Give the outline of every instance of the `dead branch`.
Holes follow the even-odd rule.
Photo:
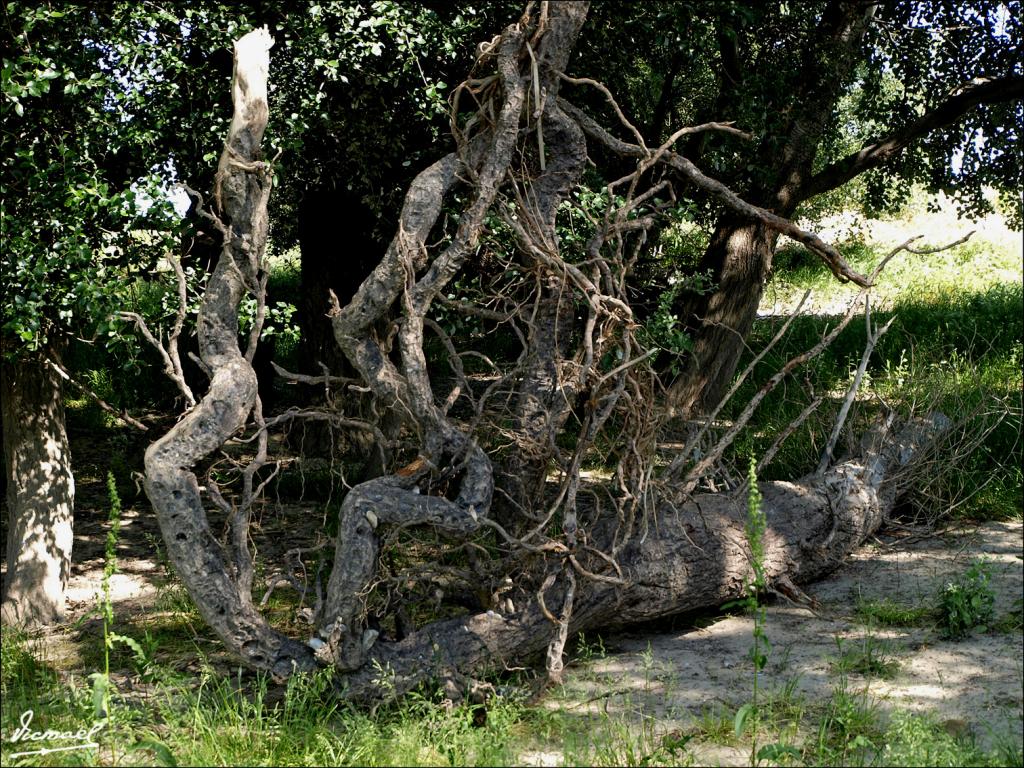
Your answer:
[[[860,385],[871,355],[878,341],[889,329],[895,320],[895,315],[881,328],[872,325],[870,313],[870,296],[865,296],[865,305],[866,342],[864,351],[857,369],[842,403],[819,463],[817,471],[822,474],[834,459],[833,452],[841,431]]]
[[[300,383],[312,385],[322,385],[328,392],[331,385],[338,385],[340,386],[359,383],[360,379],[332,375],[327,367],[323,365],[323,373],[318,376],[295,373],[285,369],[275,362],[271,360],[271,365],[277,375],[286,380],[295,383]]]
[[[669,468],[669,474],[677,472],[682,462],[686,461],[693,451],[701,442],[725,405],[739,389],[747,378],[761,361],[786,333],[810,295],[811,291],[807,289],[796,306],[781,328],[769,342],[752,360],[737,378],[712,412],[704,420],[703,426],[687,441],[682,450]]]
[[[798,416],[785,427],[773,443],[758,461],[756,470],[759,476],[772,461],[784,442],[792,435],[821,404],[824,400],[824,396],[816,396],[801,412]]]
[[[850,322],[859,303],[867,294],[879,274],[893,257],[919,238],[918,236],[903,243],[884,257],[872,273],[865,287],[854,298],[839,323],[817,344],[810,349],[792,358],[778,371],[762,385],[712,449],[689,470],[683,479],[681,491],[684,496],[691,493],[699,479],[718,462],[725,450],[746,425],[761,402],[791,371],[823,352],[838,336]],[[680,460],[675,466],[674,472],[668,473],[668,477],[674,477],[684,463]]]
[[[132,312],[119,312],[118,316],[122,319],[134,323],[147,342],[158,352],[164,364],[164,373],[178,388],[184,397],[187,408],[192,408],[196,402],[194,394],[186,382],[181,362],[179,348],[179,339],[188,313],[186,276],[179,260],[167,254],[166,259],[174,271],[176,279],[178,304],[172,326],[168,334],[166,344],[156,338],[140,314]]]
[[[62,365],[52,358],[47,357],[46,362],[63,380],[69,383],[92,400],[103,410],[141,431],[148,431],[148,426],[129,415],[126,411],[117,409],[110,405],[89,387],[83,384],[71,375]]]
[[[821,240],[818,236],[799,227],[793,222],[745,201],[724,184],[703,174],[691,161],[675,152],[665,151],[663,162],[672,168],[693,185],[709,194],[730,210],[745,218],[757,221],[803,244],[824,260],[839,280],[852,282],[862,287],[869,286],[867,278],[853,270],[835,248]],[[645,147],[624,142],[614,137],[581,110],[564,101],[560,101],[560,106],[578,122],[587,135],[601,143],[612,151],[624,156],[646,160],[650,152]],[[725,124],[723,129],[747,136]]]

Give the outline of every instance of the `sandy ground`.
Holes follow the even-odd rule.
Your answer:
[[[884,717],[896,709],[933,713],[952,732],[972,735],[983,748],[1000,739],[1022,739],[1024,667],[1021,631],[980,634],[958,642],[944,640],[936,627],[867,627],[856,617],[858,594],[864,599],[888,598],[912,605],[932,604],[947,581],[968,568],[971,560],[979,556],[990,564],[996,594],[996,617],[1018,608],[1022,599],[1024,540],[1021,522],[988,524],[971,531],[951,531],[944,534],[888,535],[860,549],[849,563],[830,578],[808,586],[805,591],[819,602],[815,611],[778,600],[768,607],[766,630],[773,648],[761,684],[764,691],[779,693],[787,685],[810,706],[828,701],[837,683],[837,637],[849,647],[870,633],[900,666],[893,679],[883,680],[848,674],[848,688],[876,701]],[[731,616],[703,628],[652,634],[624,634],[605,637],[606,656],[572,666],[565,685],[543,704],[573,716],[600,714],[653,724],[657,730],[692,732],[703,712],[733,712],[750,698],[752,672],[748,661],[753,625],[748,616]],[[748,750],[699,742],[688,749],[698,764],[746,765]],[[560,749],[539,747],[523,753],[523,762],[538,765],[560,765]]]
[[[897,708],[932,713],[953,732],[973,735],[981,746],[1024,736],[1024,641],[1021,631],[976,634],[960,642],[944,640],[936,627],[867,627],[856,614],[857,599],[889,598],[910,605],[932,605],[945,584],[980,557],[990,564],[996,596],[996,617],[1019,609],[1024,590],[1024,529],[1019,521],[940,533],[891,531],[860,549],[844,567],[827,579],[804,587],[817,604],[814,610],[774,598],[768,606],[766,629],[773,648],[760,685],[769,696],[788,687],[811,708],[828,701],[840,679],[835,667],[838,638],[850,648],[870,634],[900,666],[892,680],[873,679],[852,673],[847,677],[849,691],[866,694],[885,715]],[[642,723],[658,732],[693,732],[707,712],[728,717],[750,699],[752,618],[738,615],[717,619],[705,627],[615,634],[601,637],[604,652],[595,652],[597,637],[588,637],[592,657],[569,664],[564,687],[548,694],[538,705],[562,712],[572,721]],[[120,571],[112,579],[112,595],[119,618],[153,609],[162,582],[160,565],[151,561],[158,531],[150,517],[126,510],[120,545]],[[70,614],[78,618],[95,605],[102,568],[102,536],[82,525],[69,591]],[[687,747],[696,764],[743,765],[749,760],[747,748],[697,741]],[[522,752],[521,763],[537,765],[562,765],[564,744],[536,742]],[[48,657],[73,669],[79,650],[71,632],[49,637]]]

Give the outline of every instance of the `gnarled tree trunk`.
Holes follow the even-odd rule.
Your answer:
[[[266,28],[252,32],[236,42],[233,87],[234,114],[218,169],[215,202],[225,221],[218,223],[226,239],[216,267],[208,282],[198,321],[200,356],[212,375],[208,393],[169,432],[150,446],[145,455],[146,490],[158,518],[169,557],[204,618],[230,650],[246,663],[284,678],[298,669],[313,668],[311,649],[272,629],[252,603],[252,565],[247,539],[248,498],[230,511],[233,537],[226,550],[211,531],[193,468],[222,445],[245,425],[257,401],[257,379],[251,364],[253,347],[244,356],[239,347],[238,307],[245,292],[259,292],[267,230],[267,202],[271,187],[271,169],[260,160],[260,143],[268,120],[267,81],[271,40]]]
[[[65,590],[70,573],[73,533],[74,482],[66,430],[61,377],[44,359],[37,357],[0,361],[0,400],[2,404],[3,445],[7,491],[7,571],[3,588],[2,617],[4,624],[25,626],[55,623],[63,618],[65,609]]]
[[[605,630],[717,605],[742,596],[752,576],[746,536],[746,496],[720,493],[699,495],[681,507],[662,503],[646,537],[633,539],[618,556],[622,584],[608,583],[617,576],[602,559],[575,552],[585,566],[606,580],[584,579],[575,597],[569,632]],[[899,475],[948,425],[945,417],[938,415],[910,423],[894,435],[883,425],[862,440],[862,455],[794,482],[759,482],[768,527],[765,537],[765,572],[769,586],[806,583],[835,569],[882,524],[892,509],[899,490]],[[490,611],[435,623],[397,643],[376,645],[363,668],[344,677],[347,697],[373,702],[393,693],[400,694],[429,679],[478,675],[535,657],[547,647],[558,628],[535,595],[528,595],[523,608],[509,616]],[[546,605],[559,606],[566,590],[564,579],[542,590]],[[614,535],[613,524],[591,531],[591,545],[597,549],[608,544]]]
[[[244,355],[238,344],[238,305],[247,290],[260,299],[269,175],[257,152],[266,120],[267,34],[254,32],[236,45],[235,114],[217,177],[226,238],[221,258],[208,284],[199,323],[200,352],[213,377],[208,395],[146,453],[147,485],[172,561],[210,626],[246,664],[281,676],[330,665],[349,697],[370,702],[401,692],[433,677],[470,675],[547,650],[548,675],[557,680],[566,636],[573,632],[646,620],[722,602],[741,594],[750,574],[744,537],[745,499],[724,495],[691,497],[656,460],[658,434],[666,420],[653,397],[660,387],[629,302],[628,277],[636,245],[669,205],[658,200],[670,183],[649,171],[665,165],[721,202],[729,214],[708,255],[718,266],[718,293],[699,314],[710,334],[700,345],[686,408],[729,380],[740,338],[750,327],[778,233],[786,233],[816,251],[837,273],[866,285],[831,246],[787,220],[807,154],[797,147],[771,210],[750,204],[671,148],[683,135],[711,130],[742,133],[730,125],[711,123],[679,130],[660,149],[621,140],[558,94],[560,83],[605,87],[563,72],[588,8],[586,2],[530,3],[522,18],[480,48],[475,72],[453,93],[456,150],[419,173],[407,191],[395,238],[346,304],[334,297],[330,315],[334,339],[380,411],[391,410],[417,438],[418,459],[402,470],[355,485],[342,501],[333,567],[311,640],[301,644],[272,629],[252,604],[253,568],[246,544],[255,473],[266,459],[267,437],[251,363],[256,331]],[[903,464],[938,425],[912,425],[894,438],[883,430],[865,444],[862,456],[796,482],[761,484],[769,524],[765,565],[770,582],[810,579],[836,565],[882,523],[897,493],[889,473]],[[485,601],[491,610],[416,628],[396,626],[396,640],[382,638],[368,617],[378,584],[437,584],[435,562],[389,576],[378,573],[385,536],[417,527],[433,529],[462,544],[474,573],[462,568],[461,579],[502,579],[505,598]],[[517,361],[485,359],[496,374],[484,393],[465,374],[458,350],[429,312],[473,258],[496,217],[514,238],[522,280],[492,307],[450,300],[491,323],[511,323],[525,350]],[[591,139],[636,162],[635,171],[609,184],[603,220],[591,217],[584,254],[562,254],[555,226],[556,212],[579,182]],[[246,424],[254,413],[256,457],[243,472],[241,502],[229,503],[209,478],[207,495],[229,515],[229,542],[217,542],[207,521],[194,468]],[[456,382],[442,398],[433,391],[439,377],[423,349],[426,326],[444,341]],[[580,502],[583,462],[609,445],[615,478]],[[575,399],[579,431],[553,444]],[[438,224],[457,190],[462,208],[456,227]],[[496,493],[512,501],[506,526],[491,517]],[[524,450],[495,473],[491,457],[510,446]],[[470,115],[458,111],[458,95],[468,93],[477,107]],[[469,407],[452,409],[464,395]]]

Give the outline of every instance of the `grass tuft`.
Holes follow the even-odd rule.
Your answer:
[[[893,679],[899,671],[901,665],[893,656],[892,643],[882,640],[869,632],[862,637],[852,640],[845,640],[836,635],[837,655],[832,664],[832,668],[841,675],[857,674],[862,676],[883,679]]]
[[[858,596],[856,604],[856,614],[864,622],[882,626],[895,627],[907,627],[928,625],[935,619],[933,610],[926,606],[912,606],[899,602],[887,597],[880,600],[868,599]]]

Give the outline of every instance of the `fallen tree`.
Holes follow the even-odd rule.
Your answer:
[[[631,541],[619,554],[614,570],[602,557],[579,552],[580,566],[566,565],[570,552],[550,552],[541,557],[550,573],[563,574],[556,584],[544,582],[536,595],[525,594],[524,608],[504,615],[492,610],[432,624],[399,642],[375,647],[365,667],[344,677],[348,697],[369,702],[405,692],[428,680],[479,676],[537,656],[547,647],[559,623],[544,605],[563,606],[575,581],[563,578],[575,568],[578,575],[568,633],[611,629],[723,604],[743,595],[752,575],[746,536],[746,494],[736,494],[698,494],[681,506],[661,505],[646,535]],[[765,572],[770,586],[790,597],[801,594],[797,587],[832,571],[883,524],[892,509],[908,466],[949,425],[945,417],[938,415],[893,430],[891,424],[882,425],[863,440],[862,455],[794,482],[763,482],[758,484],[768,525],[765,541]],[[593,530],[590,547],[595,553],[615,535],[607,526]],[[589,579],[589,568],[600,573]]]
[[[313,638],[290,638],[270,625],[253,600],[254,570],[248,542],[249,511],[275,470],[268,468],[268,430],[307,415],[388,439],[377,426],[340,414],[291,412],[264,419],[252,363],[264,311],[266,212],[273,170],[259,155],[266,120],[270,36],[263,29],[235,44],[234,115],[220,163],[211,219],[225,237],[220,259],[206,287],[198,328],[200,355],[212,378],[208,392],[146,455],[146,485],[174,566],[206,621],[240,660],[280,679],[327,664],[349,697],[368,702],[401,693],[430,678],[463,679],[546,650],[548,675],[559,679],[565,642],[575,631],[633,623],[716,604],[739,595],[748,579],[742,495],[692,493],[698,480],[714,471],[714,460],[694,458],[687,447],[669,462],[659,459],[659,440],[674,416],[652,362],[656,351],[643,336],[630,308],[628,278],[645,233],[675,201],[675,188],[662,172],[679,172],[737,216],[803,242],[837,273],[868,288],[879,274],[856,275],[833,247],[774,213],[748,203],[672,149],[681,137],[709,130],[744,136],[733,125],[712,123],[680,129],[658,148],[649,148],[600,82],[570,79],[564,71],[587,12],[586,2],[539,3],[480,49],[476,69],[453,95],[452,126],[457,148],[418,175],[408,190],[395,239],[348,304],[330,307],[335,340],[380,408],[401,421],[408,442],[386,474],[354,486],[343,499],[330,579],[311,616]],[[786,589],[834,567],[884,521],[899,489],[898,476],[941,424],[912,421],[894,430],[892,417],[867,437],[860,455],[794,482],[760,483],[768,518],[766,565],[770,584]],[[579,246],[562,243],[558,212],[570,206],[588,157],[588,138],[637,161],[634,171],[608,184],[600,217],[581,209]],[[228,521],[223,542],[211,530],[195,470],[247,424],[253,451],[238,467],[237,496],[208,473],[204,490]],[[519,341],[520,353],[503,360],[461,349],[431,314],[439,306],[472,316]],[[502,243],[489,249],[502,280],[484,304],[445,295],[453,279],[479,258],[488,234]],[[635,142],[622,141],[559,95],[565,82],[593,87],[606,97]],[[459,617],[416,625],[408,613],[430,593],[437,605],[454,600],[471,609]],[[394,568],[382,562],[382,554],[421,534],[426,540],[410,566]],[[256,299],[256,316],[244,354],[238,340],[238,307],[247,293]],[[599,448],[613,478],[598,485],[584,480],[582,466]],[[452,375],[441,376],[425,351],[427,331],[439,339]],[[855,307],[822,343],[787,364],[770,386],[829,342],[853,315]],[[473,356],[490,372],[486,378],[468,376],[463,362]],[[441,214],[460,206],[453,226]]]

